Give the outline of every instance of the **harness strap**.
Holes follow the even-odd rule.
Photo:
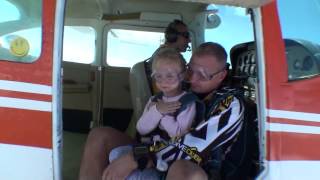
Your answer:
[[[158,90],[155,86],[151,77],[152,71],[152,63],[154,56],[158,53],[160,49],[164,47],[165,46],[160,46],[159,48],[155,50],[155,51],[150,58],[149,58],[145,60],[144,61],[145,72],[148,82],[149,87],[150,89],[151,95],[157,94],[155,93],[159,91]]]
[[[155,153],[159,152],[165,148],[169,146],[171,146],[174,148],[178,147],[180,149],[178,150],[183,152],[191,158],[191,160],[192,160],[198,164],[199,164],[202,162],[202,158],[200,153],[198,152],[196,148],[188,146],[184,144],[179,141],[160,141],[155,143],[149,147],[149,151],[153,153]]]
[[[148,59],[143,62],[144,64],[145,73],[148,83],[149,88],[152,95],[154,94],[154,90],[152,85],[153,85],[152,79],[151,77],[152,69],[151,71],[151,66],[150,62],[152,57]]]
[[[189,104],[198,100],[198,97],[194,94],[190,92],[188,92],[182,96],[178,101],[181,103],[181,107],[175,112],[175,116],[176,116],[187,108]]]
[[[188,92],[182,96],[178,101],[181,103],[181,107],[174,113],[174,117],[176,117],[176,116],[187,108],[189,104],[195,102],[196,106],[196,112],[195,119],[192,125],[192,127],[196,127],[200,122],[204,120],[205,114],[205,106],[203,102],[199,100],[199,99],[195,94],[191,92]],[[153,96],[154,97],[150,100],[153,102],[156,102],[163,97],[163,93],[161,92],[157,94]]]
[[[163,94],[164,93],[160,92],[156,94],[152,97],[151,101],[154,102],[156,102],[161,99],[162,99],[163,95]]]
[[[181,103],[181,107],[172,115],[175,117],[177,117],[179,113],[180,113],[186,109],[191,103],[196,102],[196,114],[194,122],[192,126],[193,127],[198,124],[203,120],[204,116],[204,112],[205,108],[203,103],[197,98],[197,96],[190,92],[187,92],[187,93],[180,97],[178,101]],[[169,141],[171,139],[170,138],[166,131],[160,129],[158,125],[154,130],[146,135],[147,136],[151,136],[160,135],[162,139]],[[156,94],[151,98],[152,103],[153,102],[156,102],[161,99],[162,99],[164,93],[160,92]]]
[[[210,131],[209,125],[209,121],[201,125],[195,129],[185,136],[178,140],[174,141],[165,141],[163,140],[154,144],[150,146],[152,152],[156,154],[157,158],[166,158],[171,157],[171,162],[177,159],[188,159],[195,162],[199,164],[203,163],[203,158],[208,156],[208,151],[214,147],[219,147],[226,137],[234,137],[238,136],[233,134],[242,127],[242,123],[244,107],[239,111],[239,118],[236,122],[220,135],[218,139],[205,139],[207,131]],[[206,115],[208,120],[212,116],[213,116],[229,107],[233,100],[233,97],[241,93],[241,91],[236,91],[233,89],[223,89],[223,91],[217,92],[215,97],[211,97],[214,101],[209,107],[210,111],[208,111]],[[205,135],[202,141],[208,141],[204,143],[206,144],[206,148],[201,151],[197,150],[197,144],[191,144],[195,146],[193,147],[189,146],[190,142],[187,144],[185,144],[185,137],[187,136],[197,138],[201,138],[201,134]],[[240,108],[242,107],[242,103],[239,97],[240,104]],[[195,135],[196,132],[199,135]],[[232,143],[227,144],[233,144],[233,140]],[[228,114],[224,116],[228,116]],[[203,132],[201,131],[206,130]]]

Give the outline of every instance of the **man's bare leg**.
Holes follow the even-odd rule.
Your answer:
[[[208,178],[206,173],[201,167],[196,164],[186,160],[178,160],[172,164],[168,172],[166,180],[207,180]]]
[[[81,163],[79,176],[79,180],[101,180],[103,171],[107,164],[108,155],[113,148],[122,145],[126,145],[133,142],[131,138],[124,133],[112,128],[108,127],[104,127],[100,128],[96,128],[91,130],[89,134],[85,145]]]

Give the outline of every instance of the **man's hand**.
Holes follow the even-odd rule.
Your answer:
[[[134,159],[132,153],[127,153],[129,154],[124,155],[110,163],[103,173],[102,180],[124,180],[133,170],[137,168],[137,164]]]
[[[181,104],[179,101],[167,102],[162,101],[164,100],[158,100],[158,102],[156,102],[156,107],[159,112],[164,115],[176,112],[176,111],[180,108]]]

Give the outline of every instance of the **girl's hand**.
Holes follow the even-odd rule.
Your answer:
[[[180,108],[181,104],[179,101],[167,102],[162,101],[164,100],[158,100],[158,102],[156,102],[156,107],[159,112],[164,115],[176,112],[176,111]]]

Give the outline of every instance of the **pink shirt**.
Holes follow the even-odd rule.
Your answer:
[[[166,131],[170,137],[182,136],[183,135],[187,133],[190,129],[193,121],[195,117],[196,110],[196,106],[194,102],[189,104],[186,109],[179,113],[176,117],[169,115],[164,115],[160,113],[157,109],[155,104],[151,102],[151,97],[145,107],[144,111],[142,115],[138,121],[136,126],[137,130],[141,135],[145,135],[153,131],[159,124],[159,128]],[[187,93],[185,92],[184,92],[179,95],[174,97],[167,97],[163,96],[162,99],[165,102],[170,102],[179,100],[179,98],[185,94]]]

